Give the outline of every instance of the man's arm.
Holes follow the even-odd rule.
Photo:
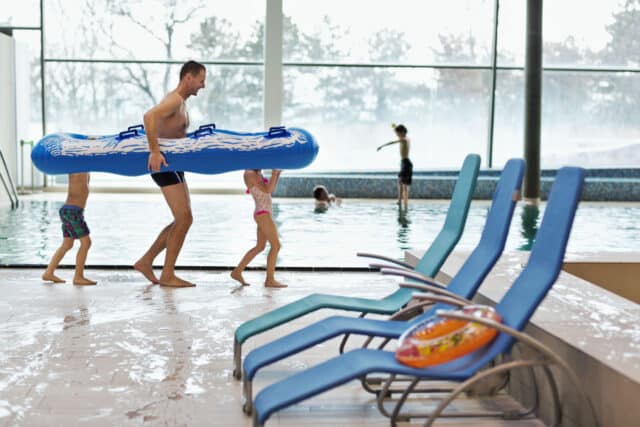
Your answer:
[[[146,112],[143,117],[143,120],[150,152],[148,164],[148,168],[155,172],[159,172],[162,165],[167,166],[167,163],[160,151],[158,142],[157,127],[160,122],[173,114],[179,109],[182,101],[178,94],[170,94],[158,104]]]

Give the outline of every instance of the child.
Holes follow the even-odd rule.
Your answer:
[[[276,226],[272,218],[272,204],[271,193],[275,190],[281,170],[273,170],[269,180],[265,179],[260,170],[245,170],[244,175],[244,181],[247,188],[247,192],[253,196],[255,202],[254,219],[257,225],[257,244],[247,252],[238,265],[231,273],[231,277],[239,282],[243,285],[249,285],[244,280],[242,273],[248,264],[261,252],[265,249],[267,240],[270,245],[270,250],[267,257],[267,271],[265,283],[265,287],[284,288],[288,286],[277,281],[274,276],[276,260],[280,245]]]
[[[316,205],[316,209],[321,208],[327,208],[333,203],[340,205],[341,203],[341,199],[336,197],[334,194],[329,193],[326,187],[322,185],[318,185],[313,188],[313,194],[315,201]]]
[[[80,240],[80,247],[76,256],[76,266],[73,281],[73,285],[95,285],[97,282],[88,279],[84,277],[84,266],[89,249],[91,245],[91,240],[89,236],[89,230],[85,221],[83,213],[89,193],[89,173],[75,173],[69,175],[68,193],[65,205],[58,211],[62,222],[63,241],[61,245],[54,254],[46,270],[41,277],[45,281],[50,281],[56,283],[64,283],[65,281],[54,274],[56,268],[67,252],[73,247],[75,238]]]
[[[408,131],[404,125],[401,124],[397,126],[394,125],[394,129],[398,139],[384,144],[378,147],[377,151],[386,146],[399,143],[401,162],[401,169],[398,175],[398,204],[404,203],[405,209],[408,204],[409,190],[412,180],[412,172],[413,166],[409,158],[410,141],[406,136]]]

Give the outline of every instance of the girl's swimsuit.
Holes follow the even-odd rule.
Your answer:
[[[272,210],[272,201],[270,193],[263,192],[256,184],[250,188],[246,190],[247,193],[252,195],[255,201],[255,205],[254,216],[257,216],[265,214],[271,214]],[[266,178],[263,178],[263,182],[266,184],[269,182]]]

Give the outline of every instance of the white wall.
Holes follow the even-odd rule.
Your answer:
[[[0,146],[10,172],[12,181],[16,183],[17,173],[17,148],[16,111],[16,101],[15,96],[16,92],[15,75],[15,46],[14,39],[4,34],[0,33]],[[0,184],[0,205],[4,205],[9,204],[9,199],[3,187]],[[0,162],[0,171],[7,180],[3,168]]]
[[[33,107],[31,94],[32,84],[30,77],[34,59],[39,58],[39,52],[34,52],[26,43],[16,40],[15,47],[15,70],[16,104],[16,132],[17,136],[16,140],[18,144],[20,140],[30,140],[37,143],[42,136],[42,130],[40,120],[34,120],[31,116]],[[18,178],[15,183],[16,187],[23,184],[28,190],[32,184],[31,180],[33,171],[34,187],[41,187],[43,182],[43,174],[38,170],[33,168],[30,156],[31,146],[25,145],[22,149],[22,154],[20,145],[16,146],[18,151],[17,158],[18,165],[17,170]]]

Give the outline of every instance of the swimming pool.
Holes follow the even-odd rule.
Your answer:
[[[448,206],[448,201],[412,200],[408,212],[400,211],[394,200],[352,199],[325,212],[316,212],[310,199],[274,199],[274,216],[279,228],[282,244],[278,265],[293,267],[365,267],[366,261],[355,256],[357,250],[386,254],[402,259],[405,249],[425,249],[440,229]],[[172,220],[169,211],[160,194],[105,194],[95,193],[90,196],[86,212],[86,218],[92,233],[93,244],[87,260],[88,265],[131,265],[147,248],[161,228]],[[178,261],[179,266],[233,266],[255,242],[255,225],[252,218],[253,204],[250,197],[239,195],[214,195],[194,194],[192,198],[194,221]],[[60,193],[45,193],[22,198],[19,209],[11,211],[7,208],[0,211],[0,264],[45,264],[61,242],[60,222],[57,211],[63,203],[65,195]],[[640,252],[640,203],[581,203],[569,244],[568,253],[599,252],[603,251]],[[520,205],[516,210],[507,244],[507,250],[528,250],[545,205],[536,218],[535,211]],[[485,201],[473,201],[466,229],[458,248],[472,249],[479,238],[489,204]],[[266,251],[253,261],[252,266],[265,266]],[[62,264],[73,264],[76,251],[70,251]]]

